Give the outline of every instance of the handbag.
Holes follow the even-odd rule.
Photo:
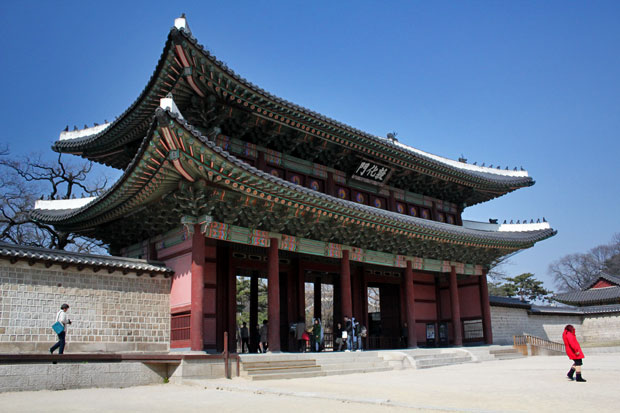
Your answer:
[[[56,321],[52,326],[52,328],[56,334],[59,334],[64,331],[64,327],[62,323],[58,321]]]
[[[348,338],[348,334],[347,331],[343,331],[342,333],[342,337],[343,339],[347,339]]]

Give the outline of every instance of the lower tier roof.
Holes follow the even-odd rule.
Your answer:
[[[497,231],[463,227],[400,214],[341,199],[294,184],[257,169],[223,150],[176,114],[158,107],[150,129],[134,159],[116,184],[103,195],[87,204],[75,208],[55,209],[39,206],[32,213],[35,220],[51,224],[65,231],[80,232],[120,246],[114,235],[126,232],[126,228],[133,228],[125,245],[155,235],[152,231],[169,230],[174,225],[179,225],[181,217],[208,215],[220,222],[354,246],[407,254],[422,250],[430,257],[441,259],[455,259],[477,250],[472,256],[486,255],[486,261],[530,247],[536,242],[555,235],[556,231],[548,226],[529,231],[523,226],[520,231]]]

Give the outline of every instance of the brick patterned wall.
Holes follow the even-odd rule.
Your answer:
[[[170,316],[169,306],[170,280],[160,275],[152,278],[147,275],[138,276],[133,273],[123,274],[118,270],[111,274],[104,270],[94,272],[89,269],[79,271],[74,267],[63,269],[56,264],[47,269],[42,263],[30,266],[24,262],[11,263],[6,260],[0,260],[0,352],[45,352],[57,338],[51,328],[61,304],[68,303],[70,307],[68,314],[73,323],[68,329],[66,352],[117,351],[167,351],[169,346]]]
[[[607,346],[620,345],[620,315],[616,314],[598,315],[551,315],[529,314],[526,309],[491,306],[491,313],[494,344],[512,344],[514,335],[528,334],[556,342],[562,342],[562,334],[565,326],[571,323],[576,329],[577,337],[581,344],[587,346]]]
[[[574,325],[577,330],[577,337],[582,343],[584,340],[581,316],[563,315],[530,315],[526,309],[491,306],[491,320],[494,344],[513,344],[513,336],[518,335],[527,334],[556,342],[562,342],[562,333],[565,325],[570,324]]]
[[[609,315],[590,315],[585,318],[583,322],[583,335],[586,342],[595,345],[620,345],[620,314],[611,314]]]

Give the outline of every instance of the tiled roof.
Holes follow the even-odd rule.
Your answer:
[[[475,240],[490,242],[501,242],[501,241],[531,244],[555,235],[556,231],[550,228],[541,230],[516,232],[482,231],[401,214],[342,199],[298,185],[258,169],[239,159],[224,150],[206,137],[202,136],[200,132],[184,120],[168,110],[158,108],[155,112],[157,116],[168,120],[173,119],[180,124],[203,144],[237,166],[260,178],[302,193],[311,197],[316,198],[353,210],[364,212],[368,214],[391,220],[397,225],[409,225],[452,236],[466,236]],[[98,199],[83,207],[72,210],[59,211],[37,210],[33,211],[33,217],[44,222],[53,223],[58,223],[77,216],[82,212],[96,205],[112,194],[129,175],[144,149],[153,129],[152,127],[150,132],[143,142],[140,150],[123,175],[112,188]]]
[[[517,298],[513,298],[496,296],[489,296],[489,301],[492,306],[518,308],[527,309],[529,313],[543,315],[543,314],[566,315],[578,315],[576,316],[594,314],[615,313],[620,312],[620,304],[600,305],[593,305],[581,307],[569,306],[544,306],[532,304],[524,302]]]
[[[74,266],[78,266],[129,272],[149,273],[153,275],[161,274],[167,277],[173,274],[173,270],[165,266],[163,262],[145,260],[122,257],[108,256],[80,253],[27,246],[16,245],[0,242],[0,257],[12,260],[12,261],[23,260],[31,262],[39,262]]]
[[[98,147],[117,141],[117,146],[130,140],[138,140],[146,130],[145,122],[151,115],[149,105],[157,93],[153,93],[159,85],[159,79],[165,75],[166,57],[175,37],[179,36],[192,44],[208,60],[237,83],[249,89],[254,93],[283,107],[300,113],[341,129],[346,134],[351,134],[371,141],[373,146],[378,145],[417,161],[449,173],[457,173],[488,185],[499,186],[505,190],[514,190],[515,188],[534,185],[534,180],[524,171],[515,171],[496,169],[457,162],[450,159],[428,153],[404,144],[370,134],[276,96],[268,92],[240,76],[205,49],[189,31],[172,27],[159,61],[146,87],[130,107],[104,130],[90,135],[58,141],[53,145],[53,149],[60,152],[87,152],[94,147]],[[116,167],[123,166],[110,160],[108,162]]]
[[[592,282],[587,285],[583,290],[587,290],[591,288],[601,279],[603,279],[617,286],[620,286],[620,276],[617,276],[605,273],[601,273],[599,276],[592,280]]]
[[[562,294],[558,294],[553,297],[554,300],[567,304],[585,306],[585,305],[604,304],[620,303],[620,286],[616,287],[610,287],[591,289],[583,291],[576,291]]]
[[[531,304],[527,302],[524,302],[517,298],[514,298],[489,295],[489,301],[492,306],[507,307],[518,308],[531,309]]]

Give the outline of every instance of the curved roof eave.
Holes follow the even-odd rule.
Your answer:
[[[498,231],[485,231],[447,224],[404,215],[341,199],[294,184],[255,168],[230,154],[205,137],[196,129],[180,117],[169,111],[158,108],[155,116],[164,116],[175,122],[196,138],[210,150],[218,154],[228,162],[263,180],[267,180],[287,190],[292,190],[315,199],[327,202],[335,206],[350,210],[359,211],[374,217],[390,220],[392,225],[404,227],[408,226],[443,234],[447,236],[466,236],[482,242],[514,242],[520,244],[531,244],[555,235],[556,231],[551,228],[533,231],[520,231],[516,232]],[[59,224],[80,217],[119,190],[122,184],[131,175],[132,171],[141,159],[146,148],[151,140],[158,121],[154,120],[149,132],[143,141],[140,149],[123,175],[107,192],[95,200],[81,207],[69,210],[36,210],[32,212],[34,218],[52,224]]]

